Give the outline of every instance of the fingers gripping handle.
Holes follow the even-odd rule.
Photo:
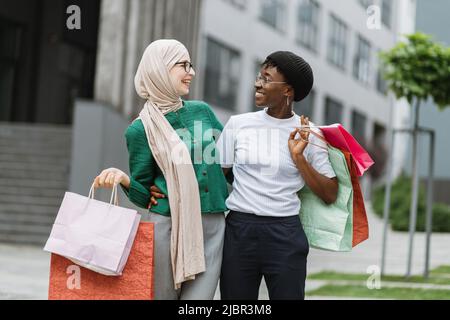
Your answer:
[[[117,192],[118,187],[115,183],[112,189],[110,201],[110,204],[115,204],[113,205],[118,206],[118,190]],[[93,199],[95,198],[95,183],[93,183],[90,189],[89,193],[88,198]]]

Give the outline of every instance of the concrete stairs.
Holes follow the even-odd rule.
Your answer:
[[[45,244],[62,200],[69,183],[71,143],[72,130],[70,126],[0,123],[0,243],[10,243],[40,245]]]

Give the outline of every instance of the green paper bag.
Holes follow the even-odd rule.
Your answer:
[[[306,186],[299,192],[301,203],[300,217],[304,230],[309,242],[310,247],[331,251],[351,251],[352,247],[353,227],[353,191],[350,174],[344,154],[339,150],[328,145],[329,160],[337,176],[339,188],[337,198],[334,204],[327,205]]]

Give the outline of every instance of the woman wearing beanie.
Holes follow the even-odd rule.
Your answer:
[[[150,210],[150,221],[155,223],[155,250],[154,299],[212,299],[217,287],[221,265],[225,222],[224,211],[226,211],[225,200],[228,195],[225,179],[220,165],[209,159],[215,157],[214,141],[223,128],[207,104],[199,101],[183,101],[180,97],[189,94],[190,84],[195,74],[188,51],[183,44],[175,40],[158,40],[149,45],[144,53],[135,78],[135,85],[138,95],[147,100],[139,116],[127,129],[125,134],[129,155],[130,177],[117,168],[105,169],[95,180],[95,187],[110,187],[120,184],[130,200],[139,207]],[[154,185],[164,194],[164,198],[151,202],[150,187]]]
[[[293,111],[293,101],[300,101],[308,95],[313,85],[313,73],[311,67],[300,57],[290,52],[276,52],[267,57],[255,82],[255,102],[258,107],[265,107],[262,111],[233,116],[227,123],[217,144],[217,149],[220,153],[222,166],[225,174],[231,170],[234,176],[233,190],[226,201],[227,208],[231,210],[226,219],[225,239],[220,283],[221,299],[258,299],[259,288],[263,275],[267,285],[270,299],[304,299],[307,258],[309,246],[299,218],[300,201],[296,193],[306,185],[327,203],[333,203],[337,196],[338,185],[335,174],[328,159],[328,151],[314,145],[323,144],[319,139],[299,129],[301,125],[309,126],[309,119],[296,115]]]

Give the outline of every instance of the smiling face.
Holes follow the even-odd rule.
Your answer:
[[[173,83],[177,92],[180,96],[184,96],[189,94],[191,81],[192,81],[195,75],[195,71],[192,67],[189,72],[190,73],[186,72],[184,64],[175,64],[170,71],[170,75]],[[190,57],[187,55],[181,59],[180,59],[179,63],[187,62],[191,62]]]
[[[264,64],[260,71],[261,77],[266,79],[268,83],[264,84],[264,80],[255,81],[255,103],[257,107],[274,107],[282,105],[286,105],[287,93],[291,98],[292,93],[289,85],[282,82],[286,82],[284,76],[280,73],[276,67],[268,66]]]

